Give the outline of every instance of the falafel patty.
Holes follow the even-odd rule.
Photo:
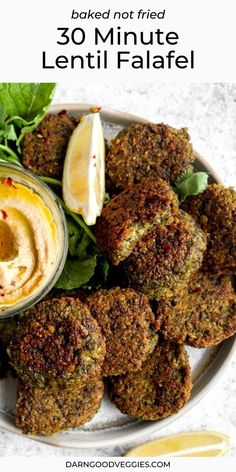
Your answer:
[[[158,304],[157,311],[158,318],[161,323],[161,329],[162,333],[166,339],[170,340],[174,339],[197,348],[203,348],[216,345],[232,335],[236,332],[236,298],[230,277],[206,273],[200,271],[190,279],[188,287],[171,300],[163,300]]]
[[[68,387],[61,389],[58,386],[42,388],[32,388],[19,381],[18,386],[16,408],[16,425],[21,428],[24,434],[33,434],[48,435],[71,428],[75,428],[84,424],[92,419],[99,409],[104,392],[104,386],[102,380],[96,379],[86,385],[82,388]]]
[[[163,223],[168,224],[172,219],[172,213],[176,213],[178,209],[178,200],[176,195],[166,182],[158,177],[154,180],[151,178],[147,178],[140,183],[121,193],[110,201],[104,208],[101,215],[97,220],[96,231],[97,244],[100,251],[108,257],[114,265],[117,265],[130,254],[138,241],[149,231],[158,224]]]
[[[147,298],[131,289],[122,289],[118,287],[107,290],[100,290],[87,298],[87,302],[92,314],[99,324],[102,333],[106,341],[106,354],[103,366],[103,375],[117,375],[127,372],[139,370],[148,353],[152,351],[156,343],[157,339],[155,319]]]
[[[74,384],[82,386],[89,380],[99,376],[105,355],[105,342],[101,334],[99,326],[90,313],[89,308],[77,299],[69,298],[61,298],[42,301],[25,313],[9,344],[8,353],[12,364],[21,380],[31,387],[44,387],[49,384],[69,385]]]
[[[123,263],[126,278],[128,285],[144,293],[150,298],[160,300],[158,299],[171,297],[187,284],[190,276],[200,267],[206,246],[206,238],[204,234],[188,213],[181,211],[174,216],[172,224],[168,226],[159,226],[149,233],[137,243],[132,253]]]
[[[23,165],[35,174],[57,178],[61,178],[62,174],[65,155],[69,139],[75,127],[75,122],[69,117],[65,111],[63,111],[56,115],[48,114],[45,117],[36,129],[30,133],[26,134],[22,143],[22,153]]]
[[[148,420],[155,420],[169,416],[176,413],[182,408],[189,398],[192,386],[190,372],[190,367],[187,354],[183,345],[173,342],[161,341],[156,347],[152,354],[150,354],[144,363],[141,370],[135,373],[130,373],[116,377],[112,377],[109,381],[108,388],[108,393],[111,400],[118,408],[122,413],[127,414],[133,417]]]
[[[156,178],[158,176],[172,184],[176,181],[177,177],[183,173],[186,169],[194,160],[192,150],[192,146],[189,141],[190,138],[186,128],[182,128],[178,130],[164,124],[140,123],[128,127],[122,130],[112,141],[110,149],[107,156],[106,162],[107,180],[109,184],[110,190],[124,190],[136,183],[138,183],[148,176]]]
[[[183,204],[183,209],[193,217],[208,237],[207,249],[204,257],[203,264],[204,269],[210,272],[228,274],[236,271],[236,192],[231,188],[226,188],[219,184],[210,184],[204,192],[199,195],[188,197]]]

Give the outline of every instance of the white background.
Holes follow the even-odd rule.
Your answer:
[[[235,13],[235,0],[199,0],[195,1],[183,0],[161,0],[157,2],[153,0],[140,0],[111,2],[110,0],[102,0],[98,2],[94,0],[79,1],[73,0],[60,0],[56,1],[42,0],[38,3],[31,0],[11,1],[1,2],[0,55],[1,81],[39,81],[116,80],[137,81],[211,81],[234,81],[236,76],[236,61],[235,46],[236,42]],[[112,65],[111,70],[107,71],[86,70],[43,70],[41,62],[42,50],[47,50],[50,63],[57,55],[83,54],[91,50],[92,33],[94,26],[106,30],[113,26],[119,26],[128,30],[154,30],[160,28],[167,32],[173,30],[179,33],[180,38],[177,50],[181,53],[195,48],[196,62],[196,70],[140,70],[124,69],[117,72],[115,63],[116,47],[108,46]],[[166,9],[166,16],[164,20],[148,20],[144,21],[132,20],[70,20],[72,9],[83,11],[90,8],[97,10],[136,10],[140,8],[156,11]],[[58,38],[57,27],[84,27],[87,32],[87,42],[82,46],[58,46],[56,42]],[[153,53],[158,54],[163,54],[176,46],[153,46]],[[135,53],[142,52],[143,48],[137,48]]]
[[[97,467],[93,465],[91,468],[86,467],[84,468],[78,468],[74,467],[66,468],[66,459],[50,458],[46,459],[44,458],[39,461],[37,457],[21,459],[11,458],[3,459],[0,463],[4,472],[11,472],[16,469],[23,472],[41,472],[43,468],[44,472],[58,471],[56,472],[75,471],[91,471],[98,472],[104,470],[118,472],[124,472],[130,470],[135,470],[139,472],[145,470],[157,471],[162,470],[176,472],[188,472],[190,468],[192,472],[199,472],[199,469],[204,470],[214,470],[214,472],[222,472],[222,461],[213,458],[183,459],[170,459],[170,467],[164,468],[158,468],[144,469],[146,468],[118,467],[110,468],[106,466],[106,463],[111,461],[101,458],[96,458],[95,464],[101,461],[101,463],[105,463],[104,468],[98,465]],[[225,459],[223,465],[229,472],[233,471],[235,467],[235,461],[232,459]],[[124,462],[124,458],[121,457],[116,460]],[[141,461],[147,460],[144,458],[140,458]],[[169,461],[167,458],[166,460],[167,464]]]

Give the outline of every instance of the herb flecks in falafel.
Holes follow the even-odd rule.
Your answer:
[[[165,181],[157,177],[155,180],[148,178],[121,193],[110,201],[103,210],[101,216],[97,219],[96,232],[97,244],[100,251],[108,257],[114,265],[117,265],[130,254],[138,241],[157,225],[162,223],[167,224],[172,221],[172,214],[178,212],[178,199],[174,192]]]
[[[58,384],[62,386],[76,384],[83,385],[89,380],[100,376],[105,353],[105,343],[97,323],[90,313],[89,308],[77,299],[69,298],[51,299],[39,303],[25,314],[9,343],[8,352],[12,365],[23,382],[30,386],[44,387],[51,384]]]
[[[236,268],[236,192],[231,188],[226,188],[219,184],[211,184],[202,194],[187,198],[183,204],[183,209],[191,215],[206,234],[208,239],[207,244],[207,248],[203,263],[204,270],[216,273],[229,274],[235,272]]]
[[[110,399],[118,408],[122,413],[127,414],[133,417],[146,420],[155,420],[175,414],[182,408],[187,401],[190,395],[192,386],[190,372],[190,367],[187,354],[183,345],[173,342],[161,341],[156,347],[144,363],[140,371],[123,375],[109,379],[108,392]]]
[[[160,177],[173,185],[176,180],[194,160],[192,150],[192,146],[189,141],[190,137],[185,127],[178,130],[164,124],[142,123],[138,123],[123,129],[113,140],[106,161],[107,180],[111,191],[124,190],[133,185],[140,182],[146,177]]]
[[[50,435],[71,428],[78,427],[91,420],[99,409],[104,392],[104,387],[103,383],[99,378],[91,381],[82,388],[74,387],[68,387],[61,389],[57,386],[43,388],[33,388],[26,385],[19,381],[18,385],[16,409],[16,425],[22,429],[23,433],[28,434]]]
[[[144,293],[150,298],[159,300],[159,299],[171,297],[181,289],[186,286],[191,275],[198,270],[201,264],[206,245],[206,238],[203,232],[196,224],[189,214],[179,210],[179,213],[173,217],[173,222],[167,226],[159,226],[149,233],[137,243],[133,251],[123,264],[126,278],[128,285]]]
[[[157,316],[161,324],[161,331],[165,338],[171,340],[176,340],[197,348],[203,348],[216,345],[231,336],[236,332],[236,298],[230,276],[211,274],[200,271],[190,279],[190,280],[187,288],[179,293],[175,298],[169,300],[161,300],[157,308]]]
[[[136,371],[140,369],[143,362],[154,347],[157,341],[157,325],[147,297],[130,289],[122,289],[117,287],[109,290],[102,290],[95,293],[87,298],[87,302],[93,315],[99,324],[102,333],[106,341],[106,354],[103,366],[103,376],[116,375],[131,371]]]
[[[24,166],[35,174],[48,177],[61,178],[62,174],[65,155],[69,139],[75,127],[76,123],[68,116],[67,112],[63,111],[56,115],[48,114],[46,116],[39,125],[33,132],[26,134],[22,143],[22,157]]]

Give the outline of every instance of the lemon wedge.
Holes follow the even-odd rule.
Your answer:
[[[99,113],[92,113],[83,116],[80,122],[73,132],[69,141],[66,154],[63,172],[63,198],[66,205],[70,210],[82,216],[87,225],[91,225],[95,224],[97,216],[101,215],[105,192],[105,145],[102,126]]]
[[[194,432],[182,433],[166,437],[149,442],[132,449],[125,454],[126,456],[139,457],[157,457],[161,456],[176,457],[215,457],[224,456],[230,448],[230,437],[224,434],[212,431],[196,431]]]

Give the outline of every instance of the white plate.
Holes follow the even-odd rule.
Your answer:
[[[193,388],[191,398],[178,414],[162,420],[151,422],[133,420],[127,416],[122,414],[110,403],[108,397],[104,398],[101,409],[93,419],[83,427],[48,437],[33,436],[26,436],[35,440],[56,446],[78,448],[88,448],[103,447],[121,444],[141,437],[163,428],[168,424],[177,420],[191,408],[198,403],[220,377],[229,362],[236,346],[235,337],[231,338],[214,348],[202,349],[186,347],[189,354],[192,371]],[[13,379],[9,378],[0,381],[0,427],[12,432],[22,435],[21,431],[14,426],[14,414],[16,383]],[[148,121],[139,117],[114,110],[102,109],[100,113],[104,125],[105,137],[109,139],[117,134],[120,129],[133,123]],[[196,169],[209,172],[211,182],[220,182],[220,178],[209,165],[198,153],[194,151],[196,158]],[[56,113],[63,109],[67,109],[72,114],[88,113],[92,105],[65,105],[52,106],[50,111]]]

